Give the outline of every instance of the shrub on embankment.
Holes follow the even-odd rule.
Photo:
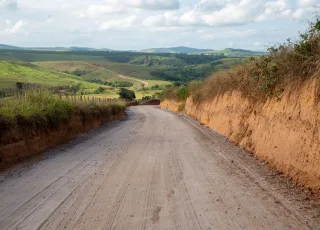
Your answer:
[[[125,102],[118,100],[105,100],[79,97],[67,98],[63,98],[53,94],[46,90],[31,90],[9,98],[0,99],[0,168],[6,166],[11,163],[48,149],[62,143],[66,143],[81,133],[84,133],[105,123],[113,120],[123,115],[125,108]]]
[[[218,95],[231,90],[236,90],[249,97],[255,100],[265,100],[270,97],[280,98],[282,93],[287,86],[297,85],[298,86],[307,79],[320,76],[320,19],[316,19],[315,23],[310,23],[310,28],[306,33],[300,34],[300,39],[294,42],[288,39],[287,43],[281,44],[268,49],[270,55],[261,57],[251,57],[245,64],[239,65],[230,70],[220,71],[202,82],[191,82],[186,89],[184,86],[177,89],[170,88],[165,91],[164,98],[169,98],[179,100],[185,100],[181,95],[181,90],[185,90],[189,95],[192,95],[193,100],[199,102],[203,100],[211,99]]]
[[[270,55],[265,57],[251,59],[248,63],[237,67],[232,70],[218,73],[203,82],[192,82],[187,86],[189,96],[186,101],[179,98],[178,92],[183,88],[169,89],[165,92],[161,107],[177,111],[182,111],[189,115],[198,119],[202,124],[206,124],[227,137],[242,148],[267,162],[269,166],[293,179],[296,183],[308,187],[320,195],[320,160],[319,156],[320,142],[320,105],[319,101],[320,53],[320,23],[318,19],[307,33],[302,35],[300,40],[294,43],[290,42],[270,49]]]

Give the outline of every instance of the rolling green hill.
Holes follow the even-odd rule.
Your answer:
[[[2,44],[0,44],[0,49],[4,49],[8,50],[6,49],[17,50],[21,50],[22,48],[15,46],[8,45]]]
[[[155,48],[143,50],[140,52],[151,53],[173,53],[171,54],[177,53],[198,54],[208,54],[223,55],[227,57],[243,57],[256,56],[265,55],[266,53],[267,52],[257,51],[247,50],[243,49],[239,49],[227,48],[223,50],[221,50],[199,49],[186,47],[175,47],[171,48]]]
[[[78,77],[77,79],[83,81],[93,82],[101,84],[106,84],[110,82],[122,81],[128,81],[138,87],[142,80],[151,80],[174,81],[185,82],[196,79],[203,79],[221,67],[225,68],[229,68],[238,62],[234,59],[226,62],[224,53],[212,54],[196,54],[174,53],[148,53],[126,52],[90,51],[62,51],[58,52],[50,51],[20,50],[0,50],[0,60],[7,60],[19,62],[26,62],[35,63],[45,68],[50,68],[56,71],[64,72],[73,78]],[[242,57],[245,52],[250,53],[245,50],[239,50],[227,49],[227,54],[232,56],[235,52]],[[116,74],[119,74],[131,77],[131,79],[124,80]],[[188,47],[175,47],[180,50]],[[252,50],[251,54],[255,54]]]
[[[259,56],[267,54],[265,53],[267,52],[258,51],[254,51],[250,50],[240,49],[227,48],[223,50],[216,50],[208,52],[205,53],[210,54],[222,54],[228,57],[242,57]]]
[[[206,49],[201,49],[186,47],[182,46],[180,47],[162,48],[156,48],[146,49],[139,52],[152,53],[190,53],[188,54],[197,53],[205,53],[213,51],[214,50]]]
[[[16,82],[33,83],[48,86],[68,86],[73,85],[80,84],[82,89],[89,90],[93,90],[99,87],[100,85],[92,83],[87,82],[76,76],[59,72],[35,65],[34,64],[18,62],[0,61],[0,88],[15,88]]]
[[[160,85],[158,86],[163,87],[171,83],[167,81],[155,80],[150,80],[152,77],[148,71],[150,70],[145,66],[141,66],[129,64],[121,63],[105,63],[107,62],[93,64],[86,62],[36,62],[37,65],[58,71],[63,72],[67,72],[73,74],[78,74],[78,77],[85,81],[95,81],[97,80],[103,82],[107,81],[111,83],[124,82],[128,82],[132,83],[134,88],[139,89],[141,88],[141,79],[145,80],[148,84],[149,88],[155,85]],[[120,78],[118,74],[126,75],[126,79]]]

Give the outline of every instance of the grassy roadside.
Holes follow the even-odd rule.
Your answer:
[[[84,101],[79,100],[73,101],[62,99],[45,90],[37,91],[29,90],[23,94],[0,100],[0,127],[4,124],[18,125],[21,124],[29,124],[34,127],[45,126],[57,126],[66,121],[70,120],[74,114],[79,113],[84,117],[88,118],[101,115],[108,115],[116,114],[125,109],[125,102],[119,100],[99,101],[90,100]]]

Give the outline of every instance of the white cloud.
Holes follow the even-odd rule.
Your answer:
[[[319,4],[318,0],[297,0],[297,3],[298,7],[309,7],[317,4],[317,3]]]
[[[109,20],[99,25],[97,29],[99,31],[110,30],[108,29],[118,30],[127,29],[133,26],[133,25],[136,20],[136,16],[134,15],[123,19],[113,20]]]
[[[106,0],[106,3],[114,5],[125,5],[129,7],[138,8],[148,10],[169,10],[178,9],[180,6],[179,0]]]
[[[10,34],[15,34],[20,33],[24,32],[22,33],[27,33],[24,29],[23,31],[23,27],[29,23],[27,23],[22,20],[20,20],[14,24],[12,28],[7,29],[6,28],[4,32]]]
[[[164,26],[168,27],[172,27],[179,26],[180,22],[179,23],[179,18],[176,14],[175,12],[165,12],[167,13],[157,15],[155,16],[151,16],[144,20],[143,23],[146,26],[151,27],[155,26],[164,27]]]
[[[294,37],[298,31],[303,29],[300,22],[291,18],[303,18],[307,20],[311,18],[316,10],[315,6],[320,5],[320,0],[67,0],[0,0],[0,30],[2,43],[9,43],[23,46],[52,45],[71,45],[106,46],[113,48],[120,48],[127,47],[134,49],[138,47],[165,45],[181,45],[188,41],[191,46],[206,46],[213,49],[227,47],[233,36],[237,46],[254,48],[254,42],[272,42],[281,41],[288,37]],[[276,31],[271,30],[275,25],[280,28]],[[29,31],[28,36],[18,36]],[[171,39],[162,39],[169,35]],[[61,33],[65,36],[54,36]],[[123,29],[128,36],[124,36]],[[215,39],[214,43],[209,39]]]
[[[275,0],[277,1],[266,2],[264,5],[264,12],[259,16],[258,20],[267,20],[271,18],[279,17],[283,17],[282,16],[286,17],[291,15],[291,11],[288,0]]]
[[[94,18],[99,17],[105,15],[111,14],[124,12],[124,8],[118,5],[118,6],[99,5],[98,5],[93,5],[89,7],[86,13],[87,16]]]
[[[317,0],[298,0],[297,3],[298,8],[297,8],[293,14],[293,18],[300,19],[302,19],[309,16],[310,14],[314,14],[317,12],[319,12],[320,6],[320,2]]]
[[[227,0],[201,0],[196,6],[196,11],[206,12],[211,11],[219,10],[223,8],[229,1]]]
[[[18,0],[0,0],[0,8],[4,8],[10,10],[16,10],[18,6],[17,1]]]
[[[169,16],[162,14],[150,17],[146,19],[144,24],[150,27],[153,26],[168,26],[172,25],[177,26],[208,26],[212,27],[221,26],[230,26],[241,25],[259,21],[269,20],[280,16],[283,17],[288,17],[292,14],[287,0],[280,0],[264,2],[263,0],[202,0],[192,9],[183,13],[182,15],[173,15]]]
[[[137,8],[153,10],[167,10],[178,9],[180,5],[178,0],[128,0],[130,1],[126,0],[127,4]]]
[[[208,39],[225,38],[233,38],[248,37],[257,33],[257,30],[253,29],[250,29],[246,30],[230,30],[222,31],[218,33],[205,33],[203,34],[203,38]]]

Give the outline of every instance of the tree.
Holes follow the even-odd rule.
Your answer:
[[[75,96],[80,89],[81,87],[81,84],[78,84],[70,86],[70,90]]]
[[[99,94],[104,92],[105,90],[106,89],[102,87],[98,87],[95,91],[95,93]]]
[[[119,93],[118,93],[121,99],[129,100],[131,101],[135,99],[136,97],[135,93],[133,93],[135,92],[124,88],[120,88],[120,89]]]
[[[153,86],[150,88],[153,90],[159,90],[160,88],[161,87],[157,84]]]

